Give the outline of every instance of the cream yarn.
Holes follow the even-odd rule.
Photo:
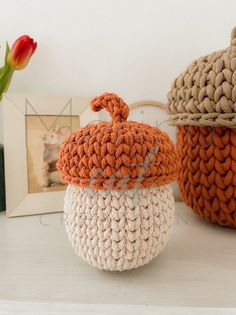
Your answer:
[[[132,121],[127,121],[129,110],[128,105],[117,95],[113,93],[105,93],[91,100],[91,110],[98,111],[104,108],[109,112],[112,118],[111,122],[92,123],[72,133],[63,144],[60,150],[57,165],[63,179],[68,184],[64,206],[66,219],[65,224],[68,235],[76,252],[90,264],[101,269],[122,271],[138,267],[147,263],[160,252],[168,240],[174,215],[174,201],[171,188],[167,185],[177,178],[177,157],[174,145],[166,133],[149,125]]]
[[[87,261],[90,264],[101,269],[121,271],[139,267],[151,261],[163,249],[169,238],[173,222],[174,214],[174,201],[172,189],[170,185],[141,189],[119,190],[101,190],[95,191],[89,188],[82,188],[69,184],[66,192],[64,209],[66,230],[69,238],[77,254]]]

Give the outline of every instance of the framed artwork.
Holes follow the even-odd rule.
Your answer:
[[[58,212],[63,211],[63,201],[66,187],[66,183],[62,181],[56,168],[57,157],[61,144],[70,133],[87,124],[99,120],[98,113],[93,113],[89,106],[90,97],[75,97],[49,96],[22,94],[11,94],[9,93],[4,95],[3,102],[3,115],[5,168],[6,190],[6,212],[9,217]]]

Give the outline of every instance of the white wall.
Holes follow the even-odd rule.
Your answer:
[[[10,88],[10,92],[38,92],[48,94],[96,95],[104,91],[114,91],[118,93],[129,102],[141,99],[156,99],[164,102],[172,80],[195,58],[214,50],[224,48],[229,44],[230,32],[236,21],[235,15],[236,9],[236,0],[230,0],[126,0],[6,0],[0,0],[1,14],[0,23],[2,50],[6,39],[11,43],[19,36],[23,34],[29,34],[38,41],[38,49],[29,66],[26,70],[16,73]]]

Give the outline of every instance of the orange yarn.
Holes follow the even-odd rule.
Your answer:
[[[92,100],[91,105],[92,110],[96,112],[99,111],[104,108],[109,112],[113,122],[119,122],[126,121],[129,114],[129,109],[128,107],[122,99],[115,94],[110,93],[106,93],[102,95],[97,97]]]
[[[177,152],[179,168],[178,182],[182,196],[187,205],[191,207],[195,212],[209,221],[222,225],[236,228],[236,129],[232,129],[225,127],[214,128],[210,127],[182,126],[184,127],[178,127],[177,142]]]
[[[174,146],[167,134],[154,127],[136,122],[126,122],[129,111],[128,107],[121,98],[114,94],[106,93],[101,96],[96,98],[91,102],[91,106],[94,111],[98,111],[105,107],[108,110],[112,118],[112,122],[104,122],[89,125],[74,132],[63,144],[60,151],[57,166],[64,181],[82,187],[91,187],[96,190],[101,189],[121,189],[142,188],[165,185],[176,179],[177,173],[177,169],[176,154]]]

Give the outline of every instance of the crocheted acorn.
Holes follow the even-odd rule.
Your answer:
[[[195,61],[176,79],[168,96],[169,101],[168,110],[172,124],[178,125],[177,138],[177,152],[179,168],[178,183],[184,201],[199,215],[209,221],[225,226],[236,228],[236,105],[236,28],[233,28],[230,47],[220,51],[214,52]]]
[[[165,245],[170,235],[174,214],[174,202],[172,190],[168,183],[176,179],[177,171],[176,153],[173,144],[165,133],[154,127],[136,122],[126,121],[129,113],[128,107],[121,98],[114,94],[105,93],[91,101],[91,106],[94,111],[98,111],[104,108],[108,110],[112,118],[112,122],[103,122],[90,124],[72,133],[62,146],[59,154],[58,165],[62,177],[68,184],[65,199],[64,209],[66,218],[65,223],[68,235],[77,254],[93,266],[103,269],[120,271],[134,268],[144,265],[157,256]]]

